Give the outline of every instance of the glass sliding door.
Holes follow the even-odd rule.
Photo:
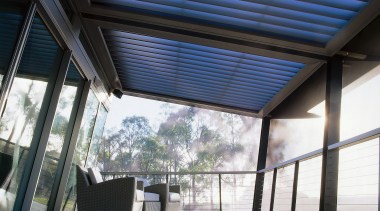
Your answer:
[[[71,62],[63,88],[61,92],[57,109],[55,115],[54,120],[50,134],[45,156],[36,191],[32,208],[32,210],[46,210],[56,176],[57,176],[57,169],[59,162],[64,162],[65,158],[60,160],[62,150],[65,144],[67,145],[70,140],[70,135],[72,131],[69,126],[69,122],[73,122],[70,118],[76,118],[71,115],[75,99],[76,100],[80,100],[76,97],[81,95],[79,87],[82,83],[80,82],[83,80],[81,76],[73,63]]]
[[[0,122],[0,140],[1,138],[0,152],[7,155],[9,159],[8,163],[10,167],[6,174],[6,182],[2,184],[0,195],[0,210],[12,210],[14,203],[19,191],[20,182],[27,182],[21,179],[25,169],[26,162],[30,162],[32,159],[28,157],[31,146],[36,146],[38,143],[46,113],[47,107],[46,102],[50,100],[51,88],[54,84],[59,67],[63,52],[38,15],[37,14],[33,21],[32,27],[22,56],[20,64],[9,95],[5,109]]]

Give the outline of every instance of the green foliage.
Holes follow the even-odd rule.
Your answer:
[[[223,169],[225,163],[229,162],[235,158],[237,154],[244,152],[244,146],[239,143],[240,136],[239,132],[246,132],[247,128],[241,126],[246,123],[246,119],[237,115],[202,110],[192,107],[185,107],[173,112],[165,112],[165,120],[160,123],[157,132],[153,131],[150,125],[149,120],[144,117],[138,116],[126,117],[122,122],[122,127],[118,130],[107,131],[102,141],[98,157],[99,168],[104,171],[137,171],[144,172],[163,171],[180,172],[203,171],[211,171]]]

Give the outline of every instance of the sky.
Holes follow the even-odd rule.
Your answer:
[[[159,124],[162,120],[161,115],[162,117],[161,110],[162,112],[161,106],[167,102],[152,100],[136,97],[125,95],[121,99],[115,98],[117,97],[112,97],[111,106],[110,112],[109,112],[105,126],[105,129],[117,128],[120,127],[122,121],[125,117],[134,115],[139,116],[143,116],[147,118],[151,123],[153,129],[157,129]],[[175,104],[170,104],[173,108],[177,110],[184,106]]]

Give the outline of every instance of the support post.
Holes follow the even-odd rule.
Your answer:
[[[259,171],[265,168],[266,162],[268,143],[269,138],[270,118],[265,116],[262,120],[262,124],[260,142],[259,152],[258,156],[257,171]],[[261,209],[263,192],[264,180],[265,173],[257,173],[256,178],[255,185],[253,202],[253,206],[252,210],[255,211],[260,211]]]
[[[340,114],[341,104],[342,82],[343,61],[341,57],[331,57],[325,66],[326,70],[326,103],[325,105],[326,117],[323,146],[322,167],[321,192],[320,201],[320,211],[337,211],[337,200],[338,178],[339,150],[328,150],[328,146],[339,142],[340,134]]]

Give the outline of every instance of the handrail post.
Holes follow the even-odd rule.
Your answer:
[[[221,174],[218,174],[219,178],[218,177],[219,181],[219,197],[220,211],[222,211],[222,197],[221,182]]]
[[[298,181],[299,165],[299,161],[296,161],[295,165],[294,174],[293,186],[292,195],[292,202],[291,211],[295,211],[296,209],[297,192],[298,185]]]
[[[272,187],[271,194],[270,207],[270,211],[273,211],[274,205],[275,194],[276,186],[277,172],[277,168],[275,168],[274,171],[273,176]]]

